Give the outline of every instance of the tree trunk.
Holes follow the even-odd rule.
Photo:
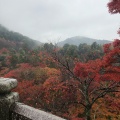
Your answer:
[[[84,87],[84,91],[85,95],[84,93],[85,97],[86,106],[85,109],[85,114],[86,120],[91,120],[91,108],[92,106],[89,100],[88,87],[86,83],[86,81]]]
[[[86,120],[92,120],[91,117],[91,113],[90,109],[87,109],[86,112]]]

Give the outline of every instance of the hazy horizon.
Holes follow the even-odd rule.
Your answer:
[[[12,0],[9,1],[5,0],[0,0],[0,24],[1,24],[10,30],[17,32],[18,32],[33,39],[38,40],[42,42],[55,42],[62,41],[68,38],[76,36],[82,36],[97,39],[113,40],[114,38],[118,38],[117,31],[120,26],[120,18],[119,14],[113,15],[109,14],[107,6],[108,1],[103,0],[99,1],[93,0],[65,0],[67,1],[61,0],[62,1],[50,0],[47,1],[43,0]]]

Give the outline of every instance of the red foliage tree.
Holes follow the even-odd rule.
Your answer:
[[[29,81],[25,80],[27,81],[22,81],[18,83],[18,87],[13,90],[19,92],[20,96],[21,103],[22,102],[26,104],[37,108],[41,108],[42,106],[39,98],[38,98],[42,93],[44,91],[43,87],[35,84],[34,81],[34,80]]]
[[[90,61],[86,63],[77,63],[74,69],[74,72],[77,77],[78,77],[81,84],[80,88],[78,89],[80,90],[83,97],[84,101],[81,101],[81,102],[85,108],[84,112],[84,116],[85,114],[87,120],[91,120],[90,112],[93,105],[97,100],[112,92],[117,92],[119,87],[120,87],[120,40],[115,40],[112,44],[108,44],[103,47],[107,47],[107,49],[105,48],[106,55],[105,55],[101,61],[101,59],[93,60],[95,61]]]
[[[67,112],[69,107],[69,105],[73,104],[76,100],[77,102],[77,95],[75,95],[77,92],[76,93],[77,89],[78,83],[75,83],[75,81],[69,81],[71,82],[65,81],[67,82],[63,82],[59,80],[57,79],[59,78],[53,77],[51,78],[48,79],[48,81],[47,79],[43,85],[45,89],[44,90],[44,97],[43,101],[44,101],[47,108],[48,109],[51,111],[58,112],[62,113],[62,114]],[[75,86],[76,84],[76,88]]]
[[[120,13],[120,0],[111,0],[108,4],[109,12],[113,14]]]
[[[120,29],[119,27],[118,33],[120,36]]]

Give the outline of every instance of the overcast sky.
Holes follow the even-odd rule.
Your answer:
[[[112,15],[108,13],[107,2],[108,4],[109,0],[0,0],[0,24],[1,24],[6,27],[10,30],[21,33],[22,34],[31,38],[38,40],[42,42],[54,42],[61,41],[69,37],[78,36],[84,36],[92,38],[113,40],[114,38],[118,38],[117,32],[116,32],[120,26],[120,14],[118,14]]]

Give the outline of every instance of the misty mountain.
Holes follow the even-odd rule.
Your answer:
[[[34,40],[28,37],[16,32],[11,31],[4,27],[5,26],[0,25],[0,49],[5,47],[6,48],[12,48],[18,50],[21,48],[24,48],[22,47],[29,49],[33,49],[42,44],[41,42]]]
[[[76,36],[74,37],[68,38],[65,40],[57,43],[57,45],[62,47],[63,46],[65,45],[63,44],[77,45],[77,46],[82,43],[88,43],[86,44],[90,45],[94,42],[98,42],[96,43],[101,45],[112,42],[108,40],[99,40],[85,37],[80,36]]]

